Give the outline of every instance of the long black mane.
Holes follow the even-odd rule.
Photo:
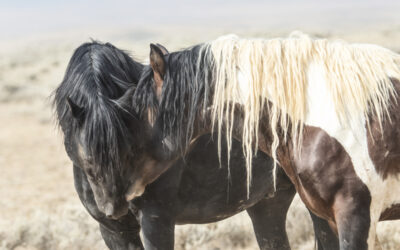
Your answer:
[[[121,97],[127,89],[135,85],[137,82],[143,67],[142,64],[133,61],[129,55],[123,51],[118,49],[109,43],[104,44],[94,41],[95,42],[85,43],[76,49],[69,63],[63,80],[59,87],[55,90],[53,104],[55,107],[55,115],[58,123],[64,132],[64,136],[74,136],[81,131],[85,131],[83,140],[86,145],[90,146],[89,151],[85,154],[89,154],[96,166],[102,166],[97,170],[102,171],[107,169],[120,167],[120,154],[121,150],[128,150],[129,145],[133,142],[129,141],[130,130],[125,120],[132,119],[131,114],[119,106],[117,99]],[[84,110],[82,121],[74,118],[67,102],[68,98]]]
[[[139,114],[144,115],[150,108],[156,116],[155,126],[158,126],[159,131],[162,138],[168,137],[175,147],[183,153],[186,151],[187,146],[191,139],[193,132],[195,119],[204,109],[211,98],[209,96],[213,69],[212,65],[213,61],[208,52],[208,45],[201,44],[181,51],[171,53],[166,56],[166,65],[167,69],[164,77],[161,98],[158,102],[153,85],[154,86],[153,72],[150,66],[146,66],[143,71],[137,88],[133,97],[133,106]]]

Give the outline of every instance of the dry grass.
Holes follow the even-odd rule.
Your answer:
[[[61,80],[69,58],[74,47],[88,39],[79,37],[69,37],[68,39],[31,41],[16,45],[10,44],[0,51],[0,212],[0,249],[106,249],[99,232],[97,224],[85,211],[74,191],[71,164],[64,152],[62,141],[51,119],[51,111],[47,97]],[[204,225],[196,225],[176,226],[176,249],[257,249],[249,218],[243,213],[222,222]],[[161,42],[172,50],[215,37],[215,33],[200,34],[191,36],[187,33],[150,35],[140,40],[134,40],[125,35],[116,36],[110,35],[104,36],[102,40],[108,40],[123,48],[134,50],[138,57],[144,59],[148,52],[148,43],[153,42]],[[297,198],[289,211],[287,226],[292,249],[313,249],[314,243],[312,229],[308,215],[302,203]],[[375,31],[367,34],[339,34],[344,38],[351,41],[372,42],[400,50],[400,30]],[[400,245],[400,222],[386,222],[379,225],[379,236],[384,249],[398,249]],[[258,36],[271,36],[271,33],[253,33]]]

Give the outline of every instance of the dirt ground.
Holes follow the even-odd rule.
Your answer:
[[[106,249],[98,230],[97,225],[86,212],[80,203],[74,189],[71,164],[64,151],[61,135],[58,131],[52,118],[52,111],[49,96],[62,79],[66,66],[74,48],[84,41],[88,41],[87,37],[75,36],[63,36],[50,39],[37,38],[36,40],[5,44],[0,51],[0,249]],[[258,249],[247,214],[243,213],[222,222],[205,225],[196,225],[178,226],[176,232],[176,249]],[[140,60],[145,61],[149,42],[161,42],[172,50],[212,38],[221,32],[209,33],[205,35],[189,36],[185,33],[164,35],[131,31],[104,35],[100,40],[109,41],[120,47],[131,51]],[[287,223],[290,240],[293,249],[314,249],[314,240],[310,221],[304,206],[297,197],[290,210]],[[333,38],[337,37],[356,42],[373,42],[400,52],[400,26],[395,28],[372,31],[367,33],[316,34]],[[379,225],[379,237],[384,249],[400,249],[400,222],[386,222]],[[249,35],[271,37],[274,33],[253,32]]]

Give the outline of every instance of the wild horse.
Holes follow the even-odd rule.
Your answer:
[[[174,224],[199,224],[219,221],[245,210],[249,213],[260,249],[290,249],[285,228],[286,214],[295,193],[294,187],[283,172],[279,170],[277,191],[274,195],[273,184],[271,176],[272,164],[271,159],[265,155],[255,158],[253,171],[254,177],[249,200],[246,196],[246,184],[244,163],[240,143],[235,141],[232,150],[236,155],[232,157],[231,173],[231,181],[227,180],[228,169],[226,163],[219,167],[218,157],[216,153],[217,145],[211,141],[209,136],[203,136],[199,140],[194,151],[189,154],[185,162],[182,159],[162,175],[154,183],[148,185],[143,195],[131,202],[131,212],[115,220],[107,218],[97,207],[91,189],[84,171],[80,168],[74,165],[74,176],[76,189],[82,202],[91,215],[100,223],[100,229],[107,246],[111,249],[142,249],[139,233],[142,229],[145,249],[173,249],[174,243]],[[338,241],[326,222],[310,213],[313,220],[318,245],[318,249],[338,249]]]
[[[148,123],[148,127],[140,129],[142,136],[135,144],[143,145],[152,154],[136,154],[135,159],[135,172],[125,198],[130,200],[142,194],[145,186],[168,169],[181,154],[189,151],[192,144],[200,135],[209,133],[215,128],[220,146],[223,132],[227,145],[227,156],[229,161],[233,137],[241,141],[246,160],[248,193],[252,184],[251,171],[253,155],[258,150],[269,155],[280,165],[289,177],[303,201],[309,209],[328,221],[339,237],[340,249],[373,249],[380,246],[376,239],[376,225],[379,220],[400,218],[400,182],[398,178],[400,171],[400,105],[400,56],[386,49],[372,45],[349,44],[341,41],[330,42],[324,39],[314,39],[302,34],[296,34],[286,39],[241,39],[235,36],[227,36],[177,52],[166,54],[162,46],[151,45],[150,66],[145,67],[132,99],[132,105],[140,124]]]
[[[197,140],[192,150],[185,158],[181,159],[156,180],[147,186],[143,195],[128,204],[125,200],[125,193],[131,182],[132,164],[135,154],[141,154],[143,149],[133,144],[141,135],[136,136],[135,126],[138,118],[132,115],[123,104],[122,96],[128,88],[135,86],[143,66],[135,62],[124,52],[111,45],[92,42],[80,46],[71,58],[64,80],[56,91],[54,100],[57,118],[64,135],[65,148],[74,165],[74,177],[76,190],[83,204],[91,215],[99,222],[101,232],[106,243],[112,249],[139,249],[144,248],[138,233],[142,229],[146,248],[172,249],[174,240],[174,224],[203,223],[221,220],[244,210],[250,215],[259,245],[263,249],[289,249],[285,228],[286,213],[295,193],[293,186],[282,171],[277,172],[277,189],[274,193],[271,171],[273,166],[271,158],[261,153],[254,158],[252,172],[254,176],[248,199],[245,175],[245,163],[240,143],[234,141],[231,148],[233,154],[229,169],[225,158],[219,163],[217,144],[210,140],[210,135],[206,135]],[[337,241],[324,220],[312,216],[320,249],[337,249]],[[226,146],[223,141],[221,149],[225,150]]]

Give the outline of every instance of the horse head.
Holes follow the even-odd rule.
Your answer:
[[[146,185],[150,184],[171,166],[175,161],[189,150],[192,142],[203,133],[210,132],[206,129],[209,125],[198,122],[205,101],[204,94],[204,78],[208,77],[209,70],[196,71],[196,65],[199,60],[205,60],[199,50],[201,45],[188,50],[170,53],[161,44],[150,44],[150,65],[143,69],[138,85],[132,99],[132,108],[139,116],[142,124],[145,124],[146,128],[143,133],[142,140],[144,140],[144,153],[136,157],[134,178],[126,194],[126,199],[130,200],[142,194]]]
[[[100,211],[110,218],[116,219],[128,213],[128,204],[125,198],[126,191],[132,178],[134,156],[141,147],[139,133],[136,129],[140,129],[135,115],[125,106],[124,93],[134,91],[135,85],[142,69],[142,65],[133,61],[126,53],[109,44],[101,44],[97,42],[83,44],[77,49],[70,60],[64,79],[55,92],[54,99],[57,120],[64,134],[64,143],[68,155],[75,165],[83,169],[93,191],[95,200]]]

